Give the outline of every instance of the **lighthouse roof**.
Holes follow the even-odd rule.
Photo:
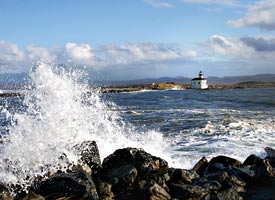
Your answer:
[[[200,77],[196,77],[198,78],[194,78],[191,80],[205,80],[207,79]]]

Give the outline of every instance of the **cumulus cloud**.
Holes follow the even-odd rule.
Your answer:
[[[162,1],[154,0],[144,0],[145,2],[150,4],[155,7],[163,7],[170,8],[175,6],[171,3],[166,2]]]
[[[245,16],[237,20],[230,20],[227,22],[230,26],[239,27],[245,27],[247,26],[256,27],[267,30],[275,30],[275,1],[273,0],[262,0],[258,2],[257,2],[249,7],[247,12]]]
[[[121,64],[127,64],[136,63],[141,62],[139,63],[157,62],[165,60],[170,60],[180,58],[184,56],[184,53],[174,45],[169,44],[155,43],[127,43],[129,44],[121,45],[108,45],[104,46],[101,48],[101,52],[105,54],[106,59],[108,63]]]
[[[95,63],[95,56],[93,51],[90,45],[88,44],[87,44],[68,43],[67,43],[64,48],[64,52],[69,60],[70,60],[76,63],[83,64],[91,65]]]
[[[12,63],[10,62],[15,62],[24,60],[24,53],[21,51],[20,50],[17,45],[6,41],[0,40],[0,63],[7,64]]]
[[[33,45],[29,45],[27,48],[27,54],[30,60],[41,60],[52,61],[56,59],[56,56],[50,53],[48,49],[42,47],[38,47]]]
[[[202,50],[200,54],[205,56],[205,57],[214,59],[230,61],[244,61],[248,63],[262,62],[263,63],[275,63],[275,37],[271,36],[267,36],[232,38],[228,38],[218,35],[214,35],[202,46]]]
[[[204,4],[213,4],[217,5],[230,6],[238,6],[241,4],[238,1],[234,0],[181,0],[181,2],[188,3]]]
[[[257,37],[243,37],[239,39],[248,46],[254,48],[255,51],[264,52],[275,52],[275,38],[273,37],[268,37],[261,36]]]

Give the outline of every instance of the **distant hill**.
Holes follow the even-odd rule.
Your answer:
[[[261,82],[275,82],[275,74],[256,74],[258,75],[242,76],[233,76],[217,77],[208,77],[208,84],[233,84],[243,82],[248,82],[252,81]]]
[[[107,86],[118,85],[130,85],[145,84],[149,84],[156,83],[154,84],[165,83],[170,83],[172,82],[176,84],[190,84],[191,78],[180,76],[176,77],[169,77],[151,78],[139,79],[135,80],[113,81],[94,81],[90,80],[91,86],[94,82],[95,83],[100,86],[107,85]],[[256,74],[258,75],[242,76],[235,76],[215,77],[213,76],[207,77],[208,83],[209,85],[218,84],[223,85],[230,84],[234,84],[244,82],[249,82],[253,81],[260,82],[275,82],[275,74]],[[15,88],[20,87],[25,84],[28,83],[29,78],[27,73],[11,74],[6,73],[8,74],[0,74],[0,88]]]
[[[252,81],[261,82],[275,82],[275,74],[257,74],[259,75],[241,76],[232,76],[218,77],[210,76],[212,77],[207,77],[208,83],[209,84],[222,84],[220,85],[233,84],[243,82],[248,82]],[[190,84],[191,78],[179,76],[174,78],[170,77],[152,78],[150,78],[133,80],[117,81],[101,81],[97,83],[100,85],[132,85],[141,84],[164,83],[173,82],[177,84]]]

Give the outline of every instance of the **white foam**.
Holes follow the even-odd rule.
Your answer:
[[[18,183],[25,187],[30,183],[35,176],[42,175],[50,170],[51,174],[59,168],[65,168],[68,162],[77,162],[77,158],[74,154],[72,148],[74,145],[87,140],[94,140],[97,142],[102,159],[117,149],[125,147],[142,147],[147,151],[155,155],[171,160],[167,150],[169,145],[165,142],[160,133],[153,131],[138,133],[130,126],[125,124],[111,107],[116,105],[103,103],[97,90],[90,90],[88,85],[79,83],[79,79],[82,78],[82,73],[73,71],[69,72],[61,68],[42,63],[38,63],[30,74],[33,86],[25,95],[24,104],[27,108],[26,112],[21,113],[19,112],[13,115],[14,125],[10,127],[10,133],[7,139],[9,142],[5,143],[1,154],[0,167],[0,180],[9,183]],[[66,153],[68,160],[63,160],[58,157]]]

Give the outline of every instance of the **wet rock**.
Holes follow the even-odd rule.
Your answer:
[[[108,198],[112,199],[114,196],[113,192],[112,191],[112,185],[110,183],[104,182],[100,180],[97,183],[97,187],[98,195],[102,198],[100,199],[105,199],[107,200]]]
[[[95,185],[91,178],[88,174],[83,171],[70,171],[72,172],[65,173],[63,172],[57,173],[53,175],[46,180],[42,182],[36,190],[35,193],[46,197],[49,199],[68,198],[72,200],[75,199],[75,200],[84,199],[98,199],[98,196]]]
[[[117,150],[112,154],[103,160],[102,167],[100,178],[102,182],[108,183],[112,185],[112,190],[116,195],[128,191],[132,191],[134,182],[138,182],[141,180],[153,180],[165,188],[165,182],[166,178],[165,175],[168,171],[168,165],[166,161],[158,157],[153,156],[147,153],[143,149],[129,148],[126,148]]]
[[[249,156],[248,156],[244,162],[243,163],[244,166],[258,166],[260,163],[262,159],[259,157],[253,154]]]
[[[10,196],[4,193],[0,193],[0,200],[12,200],[14,199]]]
[[[240,180],[242,180],[246,182],[251,182],[253,179],[255,175],[255,172],[252,170],[244,168],[234,167],[228,172],[232,177],[232,175],[237,177]]]
[[[226,172],[221,171],[214,173],[210,173],[205,176],[208,180],[214,180],[219,182],[220,183],[224,182],[228,177],[228,173]]]
[[[249,198],[242,192],[244,192],[243,188],[236,187],[232,187],[234,188],[231,188],[227,190],[221,192],[217,194],[217,200],[245,200]]]
[[[177,183],[170,183],[169,186],[170,194],[172,198],[177,199],[185,199],[200,200],[206,196],[207,196],[208,192],[207,190],[199,186],[187,184]]]
[[[194,185],[200,186],[201,187],[207,190],[208,191],[213,193],[213,192],[217,193],[217,191],[221,189],[222,185],[217,181],[213,180],[209,180],[204,177],[200,178],[194,181]]]
[[[212,158],[208,164],[205,171],[205,174],[213,172],[222,171],[226,171],[227,169],[231,169],[233,167],[241,167],[242,165],[242,163],[236,159],[225,156],[219,156]]]
[[[135,151],[134,155],[135,159],[135,167],[136,167],[138,171],[140,176],[143,177],[147,175],[152,173],[159,174],[163,175],[168,172],[168,162],[163,159],[152,155],[146,152],[142,149],[137,150],[139,151]]]
[[[178,182],[184,183],[191,184],[193,179],[199,178],[199,176],[196,172],[192,170],[180,169],[170,169],[172,168],[169,169],[171,175],[170,175],[171,177],[170,181],[176,183],[180,183]]]
[[[41,196],[36,194],[33,192],[29,192],[26,197],[25,197],[21,200],[45,200],[45,198]]]
[[[139,181],[138,185],[134,193],[135,199],[142,199],[159,200],[167,200],[171,199],[170,195],[167,192],[167,191],[155,182],[151,180],[143,180]]]
[[[101,163],[100,156],[99,152],[98,147],[95,141],[85,141],[80,144],[74,146],[74,148],[76,152],[76,154],[80,156],[80,160],[84,163],[88,165],[92,170],[93,174],[96,174],[99,170],[101,167]]]
[[[265,159],[262,159],[260,163],[257,170],[255,177],[255,183],[259,185],[268,185],[272,184],[275,180],[275,169],[270,165],[269,160]]]
[[[205,157],[204,157],[200,159],[193,168],[194,171],[201,176],[203,176],[204,173],[207,167],[208,161]]]

